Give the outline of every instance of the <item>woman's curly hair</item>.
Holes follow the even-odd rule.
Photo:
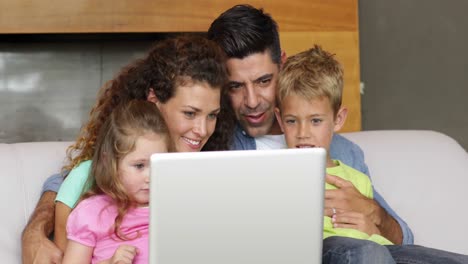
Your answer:
[[[134,99],[141,100],[146,100],[152,89],[160,102],[165,103],[174,96],[177,85],[188,78],[196,82],[206,82],[214,89],[222,89],[221,96],[221,108],[214,132],[201,151],[228,150],[231,142],[235,121],[225,87],[227,80],[226,55],[216,43],[201,36],[193,35],[182,35],[159,41],[153,46],[145,57],[135,61],[122,69],[116,77],[103,85],[98,93],[96,103],[90,112],[89,120],[82,128],[74,144],[67,149],[67,156],[70,162],[64,167],[64,171],[69,171],[83,161],[92,159],[97,135],[103,124],[116,106]]]

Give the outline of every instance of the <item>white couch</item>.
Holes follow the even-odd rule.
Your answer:
[[[445,135],[431,131],[368,131],[342,134],[361,146],[365,153],[367,161],[375,186],[388,202],[411,226],[415,236],[415,243],[427,246],[468,254],[468,244],[465,240],[468,235],[468,230],[465,225],[468,212],[463,204],[468,201],[468,154],[457,142]],[[0,210],[2,214],[2,223],[0,231],[0,258],[2,263],[21,263],[20,234],[38,200],[43,182],[51,174],[59,171],[64,160],[64,151],[70,142],[42,142],[34,143],[0,144],[0,164],[2,180],[5,184],[0,196]]]

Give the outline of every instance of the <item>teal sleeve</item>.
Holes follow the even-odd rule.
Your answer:
[[[86,182],[91,168],[92,162],[89,160],[81,163],[76,167],[72,169],[68,175],[63,182],[57,194],[55,201],[59,201],[63,203],[69,207],[73,209],[76,205],[80,197],[83,192],[84,188]]]

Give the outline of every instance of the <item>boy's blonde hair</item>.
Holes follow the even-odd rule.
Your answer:
[[[342,101],[343,79],[343,69],[340,63],[334,58],[334,54],[329,53],[325,51],[317,44],[313,48],[299,53],[293,56],[289,57],[280,72],[277,88],[277,104],[280,109],[283,101],[287,96],[294,94],[298,95],[308,100],[326,97],[330,100],[333,111],[336,116],[341,106]]]

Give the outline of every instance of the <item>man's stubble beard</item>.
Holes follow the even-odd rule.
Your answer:
[[[269,134],[275,121],[275,114],[270,111],[269,110],[269,115],[265,121],[260,125],[256,126],[252,126],[243,116],[238,116],[237,119],[238,119],[241,126],[249,136],[254,137],[258,137],[263,136]]]

